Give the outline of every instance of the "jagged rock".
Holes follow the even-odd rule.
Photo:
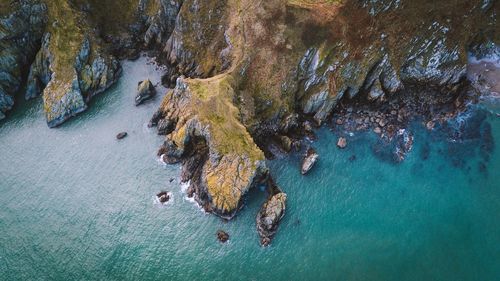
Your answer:
[[[303,159],[301,169],[302,176],[308,173],[313,167],[314,165],[317,161],[319,157],[319,156],[313,148],[309,148],[306,153],[306,154]]]
[[[124,138],[127,137],[128,133],[127,135],[127,132],[121,132],[117,134],[116,138],[119,140]]]
[[[158,135],[167,135],[171,133],[175,128],[176,122],[176,120],[168,119],[160,119],[158,122],[157,127],[157,131]]]
[[[156,195],[160,203],[164,204],[165,203],[169,201],[170,200],[170,196],[166,191],[162,191],[160,192]]]
[[[343,149],[347,147],[347,139],[343,137],[341,137],[338,139],[337,146],[342,149]]]
[[[147,80],[139,82],[138,85],[138,92],[135,99],[135,104],[136,106],[141,104],[142,103],[146,100],[151,99],[156,93],[156,91],[152,83],[148,78]]]
[[[261,243],[263,246],[267,246],[276,232],[279,224],[285,213],[286,207],[286,202],[287,196],[284,192],[280,192],[269,197],[267,201],[263,204],[257,216],[257,230],[261,238]]]
[[[229,234],[222,230],[218,230],[216,234],[217,235],[217,239],[221,242],[224,243],[228,241],[229,239]]]
[[[6,117],[4,113],[10,110],[14,104],[14,97],[21,88],[21,84],[26,74],[26,70],[29,66],[38,49],[45,27],[47,20],[47,8],[45,4],[37,0],[23,0],[21,1],[7,1],[2,7],[6,8],[6,5],[10,5],[10,10],[0,11],[0,119]]]
[[[190,80],[179,78],[175,89],[167,93],[160,109],[160,114],[167,123],[172,122],[175,129],[168,135],[163,150],[164,154],[163,159],[168,163],[172,160],[181,160],[183,166],[181,178],[183,182],[190,181],[195,193],[194,197],[206,210],[214,213],[224,218],[232,218],[243,202],[243,197],[249,189],[265,179],[268,170],[265,164],[263,153],[256,145],[246,129],[239,121],[237,108],[232,105],[230,96],[233,92],[230,77],[220,77],[219,80],[207,82]]]

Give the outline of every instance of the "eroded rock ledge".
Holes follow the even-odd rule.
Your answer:
[[[185,179],[196,179],[197,191],[200,200],[218,213],[233,213],[241,204],[235,204],[248,189],[256,173],[235,174],[230,170],[213,181],[213,173],[225,173],[230,165],[217,165],[213,163],[243,163],[245,172],[250,165],[249,149],[223,149],[228,143],[244,136],[252,151],[268,151],[269,145],[276,143],[286,151],[299,146],[295,143],[305,133],[310,132],[308,120],[320,125],[332,116],[349,108],[365,107],[386,109],[395,104],[405,105],[398,122],[398,110],[393,120],[368,121],[364,129],[372,129],[389,138],[401,135],[404,150],[396,156],[402,160],[405,153],[411,150],[412,135],[401,130],[409,119],[404,110],[426,115],[430,121],[441,117],[431,115],[446,107],[450,113],[444,115],[451,118],[475,92],[469,86],[466,76],[468,50],[485,42],[499,42],[498,30],[495,26],[498,3],[490,1],[460,1],[452,3],[426,0],[410,1],[323,1],[279,0],[256,3],[252,1],[206,1],[202,2],[186,0],[182,5],[171,37],[165,42],[161,57],[170,69],[163,81],[176,88],[165,97],[164,103],[151,122],[158,123],[159,133],[168,135],[164,150],[167,159],[186,159],[186,146],[199,136],[208,148],[202,150],[196,161],[183,161],[185,170],[194,170],[202,172],[185,172]],[[221,184],[229,181],[229,176],[234,186]],[[214,182],[219,188],[208,188]],[[231,119],[227,118],[228,112],[233,112]]]
[[[232,100],[234,93],[231,76],[223,76],[208,80],[189,79],[179,78],[175,89],[168,92],[159,110],[155,115],[151,123],[158,126],[159,133],[168,135],[166,140],[159,153],[166,163],[183,162],[182,178],[184,182],[190,181],[197,201],[208,211],[228,219],[233,217],[235,213],[242,205],[243,196],[250,188],[265,182],[268,173],[263,152],[259,149],[246,129],[238,120],[239,113],[237,107],[233,105]]]

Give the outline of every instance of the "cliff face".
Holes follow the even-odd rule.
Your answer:
[[[69,118],[85,110],[91,98],[110,87],[118,78],[121,70],[117,57],[135,57],[145,44],[169,36],[173,28],[173,22],[180,6],[179,2],[159,0],[134,0],[122,1],[118,4],[112,1],[74,0],[27,0],[9,2],[1,5],[2,9],[0,13],[1,38],[0,70],[2,74],[0,78],[0,117],[3,118],[6,111],[12,108],[14,102],[23,92],[26,99],[42,95],[48,127],[56,127]],[[26,79],[26,86],[21,89],[21,84]]]
[[[481,52],[500,42],[497,18],[499,2],[487,0],[434,1],[430,0],[282,0],[257,1],[143,0],[108,1],[92,0],[32,0],[0,4],[0,119],[11,107],[23,81],[27,78],[26,99],[42,94],[49,126],[56,126],[86,108],[88,102],[93,96],[109,87],[118,77],[120,69],[117,58],[135,57],[141,49],[155,50],[161,63],[169,67],[161,82],[174,88],[166,97],[150,125],[158,125],[158,132],[167,136],[161,153],[165,162],[183,162],[183,181],[190,180],[195,197],[206,209],[229,219],[241,207],[243,195],[253,186],[270,181],[262,152],[274,141],[289,148],[294,139],[310,127],[304,120],[322,123],[330,116],[345,112],[345,107],[368,106],[377,110],[397,102],[402,104],[393,115],[401,127],[410,112],[432,112],[431,107],[444,105],[459,108],[470,91],[465,75],[468,51]],[[376,128],[390,136],[395,127],[389,124],[386,129]],[[386,122],[377,118],[376,123],[384,128]]]
[[[12,4],[13,5],[0,4],[0,107],[0,120],[5,117],[4,113],[11,109],[14,104],[14,97],[21,88],[24,76],[39,47],[43,33],[44,26],[47,20],[47,11],[46,6],[37,1],[20,1]]]
[[[181,157],[182,153],[177,151],[180,142],[186,144],[186,127],[171,120],[196,120],[196,127],[209,128],[210,133],[197,133],[209,147],[215,142],[231,141],[219,124],[227,121],[227,110],[233,106],[237,109],[234,121],[247,131],[260,148],[250,146],[258,154],[265,148],[272,136],[292,136],[302,131],[301,119],[311,119],[320,125],[342,104],[367,104],[373,107],[382,107],[397,100],[408,104],[408,111],[427,110],[433,106],[461,104],[456,100],[465,95],[468,83],[465,78],[468,52],[472,46],[487,41],[500,42],[496,18],[498,3],[491,1],[471,1],[437,2],[428,0],[408,1],[326,1],[276,0],[257,3],[253,1],[205,1],[185,0],[179,13],[172,35],[164,44],[162,55],[163,62],[172,67],[164,80],[176,88],[167,96],[153,123],[160,122],[160,133],[169,134],[163,152]],[[217,184],[223,192],[212,190],[204,180],[209,175],[225,171],[230,166],[220,162],[216,170],[211,162],[202,162],[204,173],[194,173],[188,178],[197,182],[208,195],[200,197],[215,210],[229,211],[222,202],[233,201],[233,190],[243,190],[235,185],[222,185],[228,177],[236,178],[234,173],[225,174]],[[216,150],[217,159],[227,157],[238,163],[238,156],[231,151]],[[227,94],[230,106],[216,106],[214,101]],[[198,120],[208,107],[212,118],[206,118],[201,126]],[[172,102],[174,96],[183,96],[184,103]],[[231,80],[230,87],[221,87],[220,81]],[[206,97],[212,103],[199,103],[199,97]],[[222,194],[225,200],[213,200]]]

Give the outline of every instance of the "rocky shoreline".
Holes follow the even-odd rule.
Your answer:
[[[496,18],[499,2],[479,0],[452,3],[423,0],[329,1],[274,0],[259,4],[249,1],[137,0],[123,5],[91,0],[23,0],[12,2],[0,16],[0,120],[22,94],[27,98],[42,96],[48,127],[55,127],[86,109],[92,97],[110,87],[119,77],[121,69],[118,59],[134,58],[142,51],[153,52],[167,69],[161,83],[171,88],[150,123],[166,139],[158,154],[165,163],[182,163],[181,181],[192,183],[188,193],[207,211],[226,219],[232,219],[242,207],[245,195],[251,188],[268,185],[269,197],[256,218],[262,245],[268,245],[285,211],[286,193],[277,192],[265,160],[280,152],[302,151],[304,137],[314,139],[314,127],[329,123],[341,137],[337,145],[342,149],[348,145],[350,132],[372,130],[386,143],[395,142],[396,148],[391,157],[395,162],[403,161],[413,144],[413,135],[407,128],[410,121],[421,120],[429,130],[455,117],[486,91],[465,77],[469,55],[483,56],[499,54],[500,37]],[[139,85],[137,104],[154,95],[154,86],[146,81]],[[306,154],[302,174],[307,173],[319,157],[311,152]]]

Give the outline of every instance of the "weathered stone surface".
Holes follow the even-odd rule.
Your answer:
[[[138,84],[138,92],[135,99],[135,104],[136,106],[141,104],[142,103],[146,100],[151,99],[156,93],[156,91],[152,83],[149,79],[148,79],[144,81],[140,81]]]
[[[256,146],[247,130],[238,120],[238,110],[231,102],[232,89],[230,77],[221,77],[220,80],[203,81],[178,78],[176,89],[167,93],[161,107],[155,117],[162,116],[157,123],[167,122],[176,128],[168,134],[163,150],[164,157],[168,162],[183,161],[183,181],[190,180],[195,192],[195,198],[206,210],[226,218],[231,218],[242,205],[242,198],[249,189],[265,179],[267,169],[262,151]]]
[[[216,234],[218,240],[223,243],[227,242],[229,239],[229,234],[226,232],[222,230],[218,230]]]
[[[162,191],[160,192],[156,195],[158,199],[159,202],[163,204],[167,203],[170,199],[171,197],[169,193],[165,191]]]
[[[258,214],[256,219],[257,223],[257,230],[261,238],[261,244],[264,246],[268,246],[276,232],[279,225],[279,223],[285,214],[286,206],[286,202],[287,196],[284,192],[279,192],[269,197],[267,201],[262,205],[261,209]]]
[[[308,173],[313,167],[317,161],[319,157],[319,156],[313,148],[309,148],[306,153],[306,154],[303,159],[301,169],[301,174],[304,175]]]
[[[47,19],[47,7],[40,1],[11,1],[11,13],[4,14],[4,11],[0,11],[0,120],[5,117],[4,113],[11,109],[14,104],[14,97],[22,87],[21,83],[27,73],[28,68],[39,47]]]

